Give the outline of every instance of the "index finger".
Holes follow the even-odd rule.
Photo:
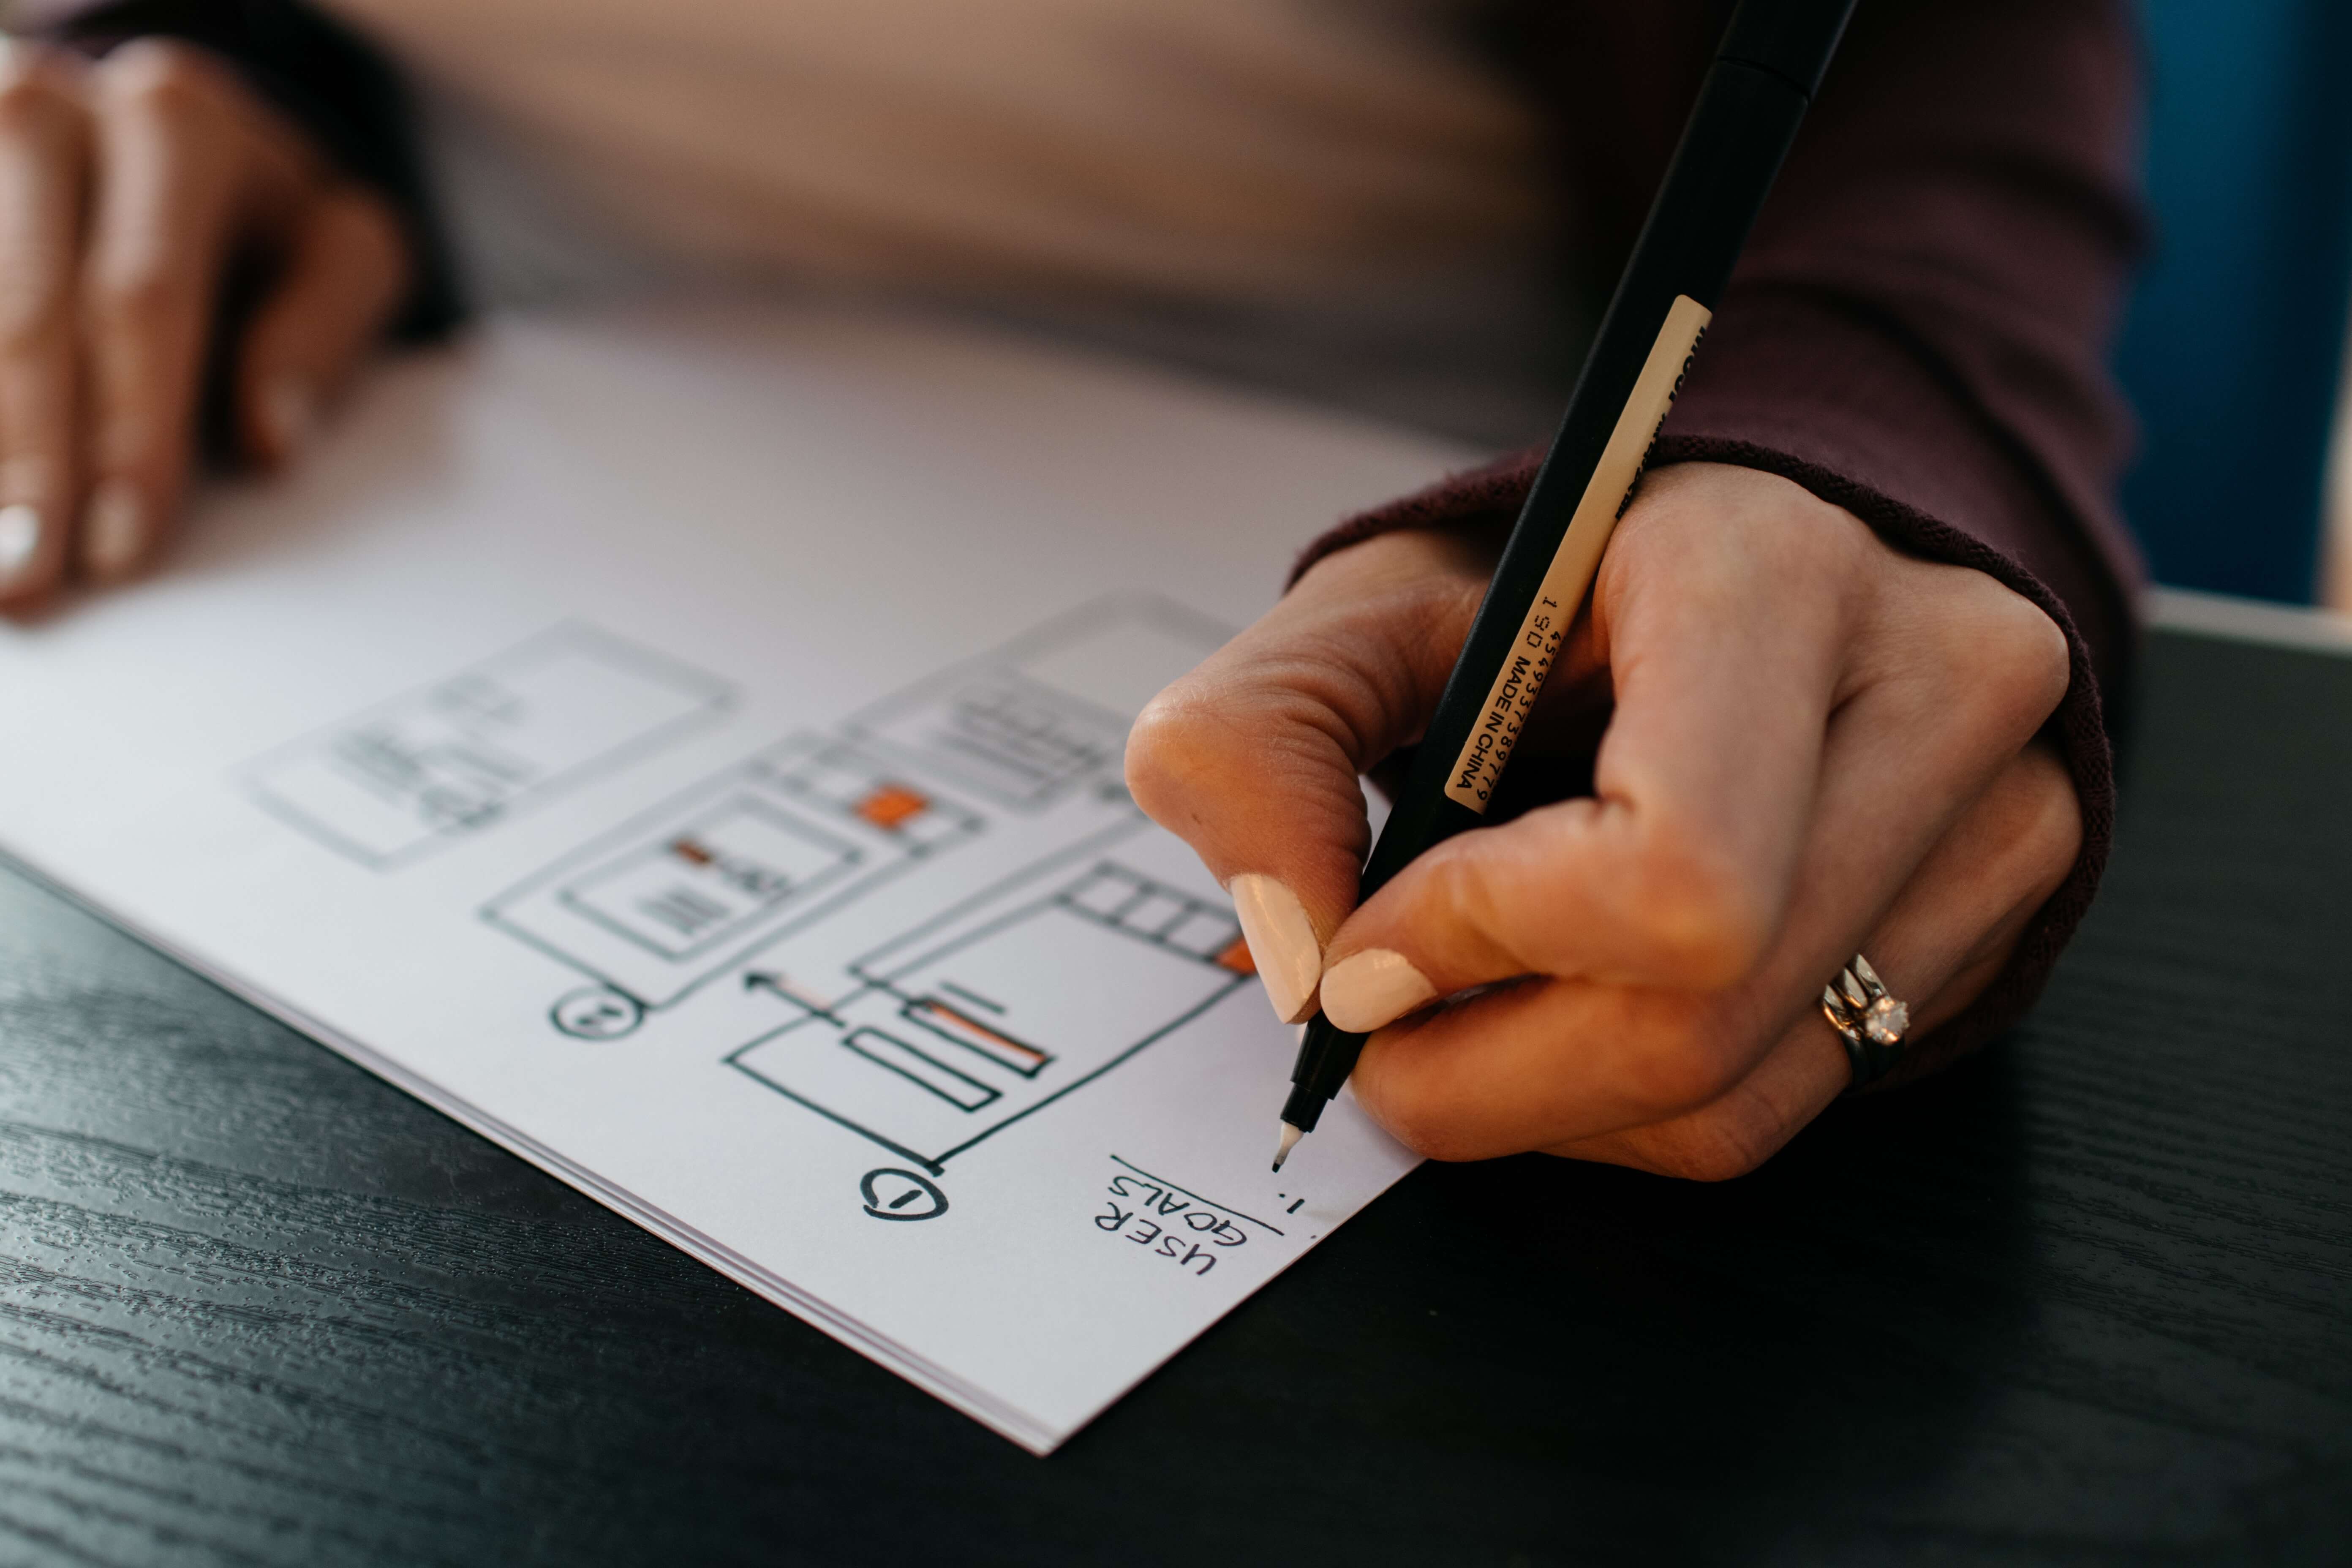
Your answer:
[[[1353,906],[1369,830],[1360,773],[1415,738],[1442,686],[1486,579],[1487,565],[1475,547],[1444,536],[1399,532],[1356,545],[1319,563],[1273,611],[1149,704],[1129,736],[1126,773],[1136,801],[1152,818],[1188,841],[1234,898],[1252,954],[1277,1015],[1292,1022],[1311,1015],[1324,942]]]
[[[88,158],[88,127],[71,63],[19,45],[0,60],[0,602],[37,597],[55,584],[64,565],[76,476],[77,349],[72,310],[80,226],[81,191]]]
[[[308,172],[298,160],[257,134],[241,90],[220,66],[186,46],[141,39],[116,51],[93,74],[99,180],[84,292],[85,325],[93,392],[92,482],[82,550],[84,564],[100,579],[132,572],[151,555],[172,521],[194,452],[199,380],[223,272],[240,232],[282,218]]]

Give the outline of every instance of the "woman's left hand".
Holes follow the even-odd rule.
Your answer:
[[[2076,858],[2083,828],[2069,773],[2039,734],[2070,679],[2065,638],[2042,611],[1981,573],[1901,555],[1849,513],[1779,478],[1738,468],[1684,464],[1647,475],[1605,556],[1593,595],[1519,747],[1507,790],[1554,773],[1574,793],[1446,841],[1355,909],[1356,871],[1369,840],[1358,776],[1421,735],[1492,571],[1492,547],[1431,532],[1387,534],[1324,558],[1268,616],[1153,701],[1129,740],[1128,779],[1142,807],[1192,845],[1232,891],[1277,1012],[1296,1019],[1320,1004],[1341,1026],[1373,1032],[1352,1080],[1361,1106],[1411,1147],[1449,1160],[1540,1150],[1703,1179],[1751,1170],[1831,1102],[1850,1081],[1846,1055],[1818,1006],[1822,987],[1859,951],[1911,1006],[1913,1039],[1955,1016],[1991,981]]]
[[[206,367],[227,281],[239,268],[255,268],[259,297],[228,344],[227,409],[239,454],[263,467],[280,467],[296,458],[321,405],[363,363],[406,291],[413,265],[404,227],[386,197],[340,174],[310,136],[259,98],[226,62],[190,44],[142,37],[92,64],[61,49],[0,39],[0,613],[37,605],[67,582],[113,583],[145,570],[169,544],[195,458]]]

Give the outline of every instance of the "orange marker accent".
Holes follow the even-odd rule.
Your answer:
[[[1214,961],[1217,964],[1239,974],[1253,975],[1258,972],[1244,938],[1237,938],[1217,955]]]
[[[960,1032],[989,1054],[1014,1057],[1032,1069],[1052,1059],[1048,1054],[1031,1045],[1001,1033],[958,1009],[933,998],[927,998],[914,1005],[914,1011],[929,1015],[948,1026],[950,1033]]]
[[[901,824],[929,809],[930,804],[927,796],[903,784],[885,784],[859,802],[854,809],[856,816],[884,830],[895,831]]]

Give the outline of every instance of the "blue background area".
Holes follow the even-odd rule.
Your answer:
[[[2128,313],[2115,363],[2143,423],[2141,457],[2125,482],[2125,509],[2163,583],[2305,603],[2315,588],[2324,463],[2352,294],[2352,0],[2140,0],[2151,68],[2147,171],[2158,240]]]

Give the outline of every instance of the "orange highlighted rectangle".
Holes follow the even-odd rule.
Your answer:
[[[1244,938],[1237,937],[1220,952],[1213,961],[1218,965],[1239,974],[1253,975],[1257,973],[1254,958]]]
[[[1026,1077],[1033,1077],[1052,1059],[1051,1055],[932,996],[908,1005],[902,1011],[903,1016],[929,1030]]]
[[[927,796],[906,785],[887,782],[878,786],[857,803],[853,809],[856,816],[876,826],[889,831],[896,831],[902,824],[929,809],[930,803]]]

